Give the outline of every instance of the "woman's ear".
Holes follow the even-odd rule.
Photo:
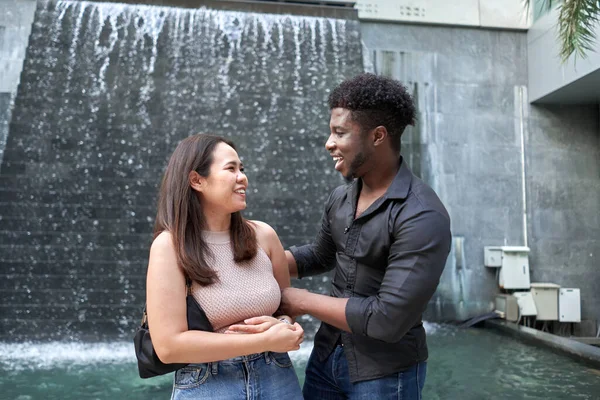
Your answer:
[[[205,184],[203,177],[202,177],[195,171],[191,171],[188,177],[190,186],[195,190],[201,193],[204,188]]]

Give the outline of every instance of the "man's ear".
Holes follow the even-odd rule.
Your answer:
[[[190,186],[195,190],[201,193],[204,188],[205,184],[203,177],[202,177],[195,171],[191,171],[189,174],[188,178]]]
[[[388,136],[388,134],[387,129],[383,126],[379,126],[374,129],[373,136],[373,142],[374,146],[377,146],[382,144]]]

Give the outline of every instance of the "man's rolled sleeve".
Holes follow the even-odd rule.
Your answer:
[[[349,299],[345,311],[348,324],[352,332],[391,343],[398,341],[417,323],[436,289],[449,252],[451,243],[450,222],[448,218],[437,211],[432,210],[422,212],[407,220],[402,222],[395,228],[394,241],[391,246],[386,272],[377,295],[364,298],[354,297]]]
[[[368,336],[367,331],[368,320],[370,315],[371,305],[375,299],[374,295],[370,297],[352,297],[348,299],[345,310],[347,322],[353,334]]]
[[[300,279],[306,276],[311,275],[306,271],[311,269],[307,266],[313,265],[317,263],[317,259],[313,251],[313,244],[309,244],[298,247],[296,246],[292,246],[288,249],[292,254],[296,262],[297,266],[298,278]]]

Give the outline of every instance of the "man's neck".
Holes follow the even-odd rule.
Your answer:
[[[361,177],[362,183],[361,194],[369,196],[370,194],[381,196],[389,187],[393,181],[400,167],[400,158],[399,155],[394,158],[390,157],[386,158],[379,162],[364,175]]]

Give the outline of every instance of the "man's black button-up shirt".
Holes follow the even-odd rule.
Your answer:
[[[401,167],[386,193],[355,219],[356,206],[362,183],[359,179],[350,184],[336,188],[329,197],[324,214],[321,228],[313,244],[289,248],[297,262],[299,278],[325,272],[335,268],[332,284],[331,296],[349,299],[345,312],[351,333],[342,331],[326,323],[322,323],[315,338],[314,350],[321,361],[325,360],[335,347],[340,338],[345,347],[351,381],[355,382],[377,378],[404,370],[428,357],[422,314],[436,289],[451,247],[450,218],[444,206],[434,191],[411,172],[405,162],[401,161]]]

